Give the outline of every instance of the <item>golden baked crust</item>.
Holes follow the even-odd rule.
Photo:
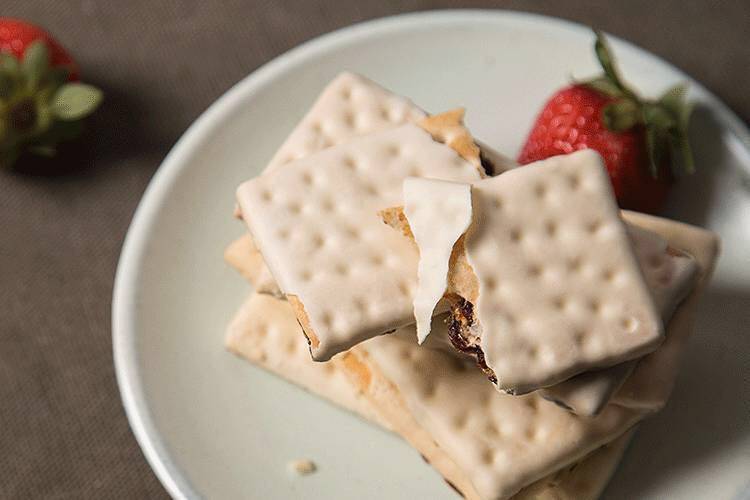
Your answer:
[[[463,119],[466,111],[462,108],[458,108],[440,114],[429,116],[421,120],[418,125],[426,131],[431,134],[434,139],[447,145],[453,149],[462,157],[469,162],[476,166],[484,176],[484,169],[482,166],[480,149],[477,145],[468,129],[464,126]]]
[[[315,333],[310,323],[309,318],[303,304],[296,295],[290,294],[286,294],[285,296],[287,300],[291,305],[294,311],[298,321],[308,341],[308,344],[314,349],[320,345],[320,341],[318,337]]]

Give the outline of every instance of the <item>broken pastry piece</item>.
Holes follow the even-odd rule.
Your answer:
[[[437,304],[446,292],[450,255],[455,242],[466,232],[472,220],[471,205],[471,186],[467,184],[429,179],[408,178],[404,182],[404,214],[409,221],[416,221],[411,227],[412,235],[419,248],[432,244],[435,251],[420,254],[418,266],[418,286],[413,300],[418,342],[422,344],[429,333],[433,313]],[[419,203],[426,198],[441,200],[439,203]],[[437,225],[423,223],[436,220],[442,221]]]
[[[452,355],[429,346],[436,338],[432,334],[421,347],[401,334],[375,338],[361,344],[343,355],[344,364],[353,381],[392,428],[407,439],[466,499],[505,499],[558,470],[576,462],[624,433],[643,417],[644,412],[613,405],[607,407],[598,417],[586,418],[575,415],[533,394],[515,396],[499,393],[489,384],[481,373]],[[442,323],[436,323],[434,329],[446,328]]]
[[[325,87],[312,106],[284,142],[267,166],[265,171],[271,171],[285,164],[338,144],[344,143],[354,137],[384,130],[408,123],[415,123],[425,118],[427,114],[408,99],[397,95],[364,77],[350,72],[343,72],[337,76]]]
[[[622,214],[641,269],[647,284],[665,324],[668,324],[667,333],[680,329],[679,325],[672,326],[671,319],[675,309],[696,288],[700,275],[698,261],[689,254],[670,245],[665,238],[649,228],[654,227],[663,233],[670,234],[681,224],[675,222],[626,211]],[[604,369],[584,372],[560,383],[540,390],[542,396],[580,415],[590,416],[599,413],[636,366],[639,360],[633,360]],[[408,237],[413,238],[412,228],[400,207],[381,211],[382,218],[390,225]],[[694,233],[698,251],[706,252],[716,248],[715,238],[711,232],[686,225],[684,231]],[[461,265],[468,266],[460,238],[458,244],[453,245],[450,264],[451,268]],[[422,197],[421,203],[427,213],[438,213],[439,209],[430,205],[430,200],[442,203],[438,198]],[[436,181],[421,179],[412,179],[407,181],[428,188]],[[455,280],[450,280],[454,272],[448,275],[450,281],[446,289],[455,289]],[[405,195],[405,201],[415,198],[418,192],[413,191]],[[420,293],[421,282],[416,293]]]
[[[666,340],[657,350],[642,359],[626,382],[599,415],[592,417],[578,416],[546,401],[536,393],[514,396],[497,393],[478,370],[469,369],[458,359],[436,349],[429,349],[437,330],[422,348],[397,336],[382,337],[365,342],[345,355],[344,363],[355,382],[395,431],[403,435],[450,481],[468,498],[506,498],[549,467],[558,468],[586,450],[610,439],[666,403],[677,375],[679,356],[691,329],[691,320],[697,299],[710,278],[719,251],[716,236],[707,231],[672,221],[639,214],[626,214],[630,222],[660,235],[673,248],[677,248],[694,257],[699,273],[698,284],[675,311]],[[435,321],[432,328],[444,328]]]
[[[472,352],[499,388],[509,393],[520,394],[555,384],[587,370],[611,366],[653,351],[663,339],[663,326],[640,270],[612,194],[610,182],[600,156],[589,149],[539,162],[472,184],[472,224],[462,240],[463,251],[454,256],[446,297],[451,301],[454,319],[450,336],[459,349]],[[421,256],[437,250],[431,247],[420,247]]]
[[[289,163],[282,169],[274,169],[238,187],[237,197],[245,221],[274,278],[295,312],[309,341],[313,358],[321,362],[363,340],[412,323],[412,295],[416,281],[417,253],[412,244],[383,225],[375,212],[381,208],[401,203],[403,180],[410,175],[469,182],[482,176],[478,150],[468,146],[470,135],[460,124],[461,111],[426,118],[420,126],[409,124],[354,139],[346,143]],[[452,147],[434,139],[435,129],[450,132],[444,137]]]

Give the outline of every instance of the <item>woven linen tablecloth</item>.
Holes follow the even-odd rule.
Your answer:
[[[518,9],[562,17],[597,27],[627,39],[669,60],[713,90],[747,122],[750,112],[747,84],[750,80],[750,1],[698,2],[638,0],[623,2],[542,0],[525,2],[367,1],[207,0],[2,0],[0,15],[26,19],[49,29],[78,59],[85,80],[102,87],[107,97],[92,121],[86,151],[64,176],[28,176],[0,170],[0,498],[161,498],[167,495],[148,466],[128,426],[115,382],[111,344],[110,311],[114,272],[124,236],[141,194],[166,153],[192,121],[230,86],[267,61],[311,37],[367,19],[423,9],[469,7]]]

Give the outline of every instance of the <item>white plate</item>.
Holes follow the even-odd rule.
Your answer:
[[[231,216],[235,185],[258,173],[325,83],[343,69],[361,72],[433,112],[466,105],[469,125],[476,135],[504,152],[515,154],[544,99],[573,76],[595,73],[591,33],[581,26],[543,17],[497,11],[449,11],[400,16],[357,25],[314,40],[274,60],[239,83],[197,120],[171,152],[147,189],[129,231],[117,273],[113,311],[113,335],[117,375],[129,420],[148,460],[171,495],[182,498],[454,498],[454,494],[415,452],[395,437],[333,407],[229,355],[222,346],[225,325],[248,292],[246,284],[221,261],[223,248],[244,230]],[[750,301],[750,199],[740,180],[748,162],[748,131],[730,111],[697,83],[691,82],[691,96],[701,104],[693,129],[700,173],[683,183],[674,194],[669,212],[676,218],[696,222],[718,231],[724,237],[724,251],[713,285],[704,302],[673,401],[661,414],[644,424],[607,493],[613,498],[729,498],[740,493],[750,478],[749,341],[744,333]],[[635,86],[652,95],[688,77],[659,59],[627,43],[611,39],[625,73]],[[286,472],[287,461],[301,456],[315,459],[320,472],[297,479]]]

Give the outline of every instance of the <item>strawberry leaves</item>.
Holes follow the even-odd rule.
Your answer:
[[[43,79],[46,73],[50,63],[49,56],[49,52],[45,44],[40,40],[29,45],[24,53],[21,65],[21,69],[25,78],[29,90],[35,90]]]
[[[82,120],[91,114],[101,103],[103,96],[100,90],[90,85],[67,81],[71,71],[65,66],[51,66],[49,49],[43,41],[37,40],[26,48],[20,61],[10,54],[0,52],[0,167],[10,167],[23,151],[44,156],[54,156],[60,143],[77,138],[83,130]]]
[[[71,121],[78,120],[87,116],[97,108],[102,99],[102,92],[98,89],[90,85],[79,83],[69,83],[62,86],[56,93],[52,101],[52,109],[56,117],[65,121]]]
[[[606,76],[592,79],[580,83],[600,93],[610,97],[621,97],[623,94],[621,88],[616,85],[610,78]]]
[[[620,77],[619,72],[616,66],[610,50],[609,45],[601,31],[595,30],[596,39],[595,42],[595,54],[604,73],[603,78],[609,82],[617,90],[621,96],[635,97],[634,93],[625,85]]]
[[[616,101],[604,107],[602,111],[602,118],[604,123],[609,130],[620,132],[630,129],[640,122],[640,111],[638,103],[632,99],[624,98]]]
[[[18,78],[20,71],[20,66],[18,61],[12,56],[6,53],[0,52],[0,99],[5,100],[9,98],[14,92],[18,84]]]
[[[687,87],[683,84],[677,85],[667,90],[659,99],[653,100],[644,99],[623,82],[610,48],[602,32],[595,30],[594,51],[603,73],[597,77],[580,83],[614,100],[602,109],[602,121],[608,129],[617,132],[624,132],[639,126],[643,127],[651,175],[655,178],[659,178],[661,165],[669,161],[673,175],[677,176],[683,172],[690,174],[694,172],[694,162],[688,138],[688,129],[692,105],[686,102]]]
[[[688,131],[690,119],[694,105],[691,103],[686,102],[687,86],[683,84],[678,84],[665,92],[658,101],[660,105],[671,117],[669,133],[669,139],[673,154],[681,158],[683,168],[688,174],[692,174],[695,169],[692,151],[688,138]]]

